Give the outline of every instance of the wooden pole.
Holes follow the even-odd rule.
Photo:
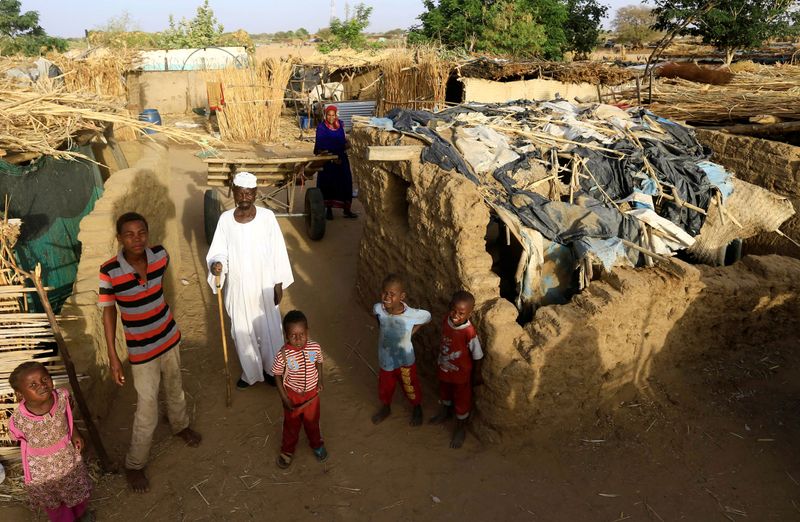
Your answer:
[[[222,296],[222,290],[219,275],[215,275],[215,282],[219,312],[224,361],[224,365],[226,384],[226,406],[230,407],[232,401],[229,368],[228,363],[227,340],[225,329]]]
[[[710,126],[704,127],[697,127],[702,129],[719,131],[731,134],[753,135],[765,135],[780,134],[800,131],[800,121],[790,121],[771,124],[740,124],[728,126],[714,127]]]
[[[53,332],[58,348],[59,354],[63,360],[73,394],[89,433],[89,437],[99,458],[101,467],[104,472],[112,472],[116,471],[109,458],[93,420],[81,389],[69,351],[49,301],[47,293],[42,283],[41,274],[41,264],[37,264],[33,274],[26,274],[33,282]]]
[[[636,89],[637,101],[637,105],[640,106],[642,105],[641,98],[641,81],[639,76],[637,75],[635,79],[636,81]]]

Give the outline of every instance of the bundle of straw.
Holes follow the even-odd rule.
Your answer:
[[[176,141],[183,141],[205,146],[194,134],[175,128],[157,126],[135,119],[123,112],[118,102],[110,98],[84,93],[67,92],[66,88],[42,89],[35,85],[21,85],[11,82],[2,82],[0,86],[0,157],[10,162],[12,157],[20,155],[47,155],[66,159],[84,157],[79,153],[68,150],[74,143],[75,137],[82,133],[101,134],[108,123],[130,126],[143,134],[145,129],[158,130],[160,134]]]
[[[451,64],[440,57],[435,49],[420,48],[415,50],[411,49],[396,52],[390,55],[381,63],[382,77],[379,92],[378,114],[382,115],[394,108],[399,108],[438,110],[444,107],[446,85],[451,69]]]
[[[271,58],[246,68],[228,68],[223,70],[211,71],[206,74],[207,81],[219,84],[224,98],[224,104],[221,110],[217,111],[218,124],[222,139],[234,142],[272,142],[278,138],[279,121],[284,104],[284,93],[291,75],[293,63],[290,61]]]
[[[800,119],[800,106],[797,102],[800,97],[800,84],[788,84],[777,81],[771,84],[775,90],[769,90],[770,82],[753,82],[752,78],[740,78],[727,85],[719,86],[699,84],[680,79],[656,82],[653,84],[651,110],[660,116],[687,121],[712,123],[742,119],[765,114],[773,115],[789,119]]]
[[[131,69],[138,53],[127,49],[120,49],[106,55],[78,60],[69,58],[55,52],[46,57],[57,65],[62,71],[66,89],[71,92],[84,91],[103,96],[108,96],[123,102],[127,99],[127,92],[124,74]]]

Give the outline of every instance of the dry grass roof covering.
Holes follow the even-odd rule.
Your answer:
[[[502,59],[494,59],[482,57],[465,63],[457,67],[461,76],[491,80],[506,80],[539,78],[556,80],[566,83],[585,83],[614,86],[622,84],[633,79],[633,74],[624,68],[600,62],[591,62],[587,61],[567,63],[536,60],[515,61]]]

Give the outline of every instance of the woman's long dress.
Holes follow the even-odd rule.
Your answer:
[[[316,139],[314,151],[315,154],[325,151],[339,156],[340,164],[329,160],[318,174],[317,186],[322,192],[326,207],[332,207],[349,209],[352,201],[352,175],[347,155],[345,151],[346,139],[343,123],[340,119],[337,130],[331,130],[323,121],[317,126]]]

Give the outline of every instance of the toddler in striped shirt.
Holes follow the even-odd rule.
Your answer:
[[[284,407],[284,417],[281,450],[276,462],[281,469],[288,468],[292,462],[302,424],[312,449],[320,462],[326,460],[328,455],[322,440],[319,423],[320,415],[320,404],[319,395],[323,386],[322,366],[323,357],[320,345],[308,339],[308,322],[306,317],[301,311],[292,310],[283,318],[283,328],[287,341],[275,358],[272,369],[277,381],[277,388]]]

